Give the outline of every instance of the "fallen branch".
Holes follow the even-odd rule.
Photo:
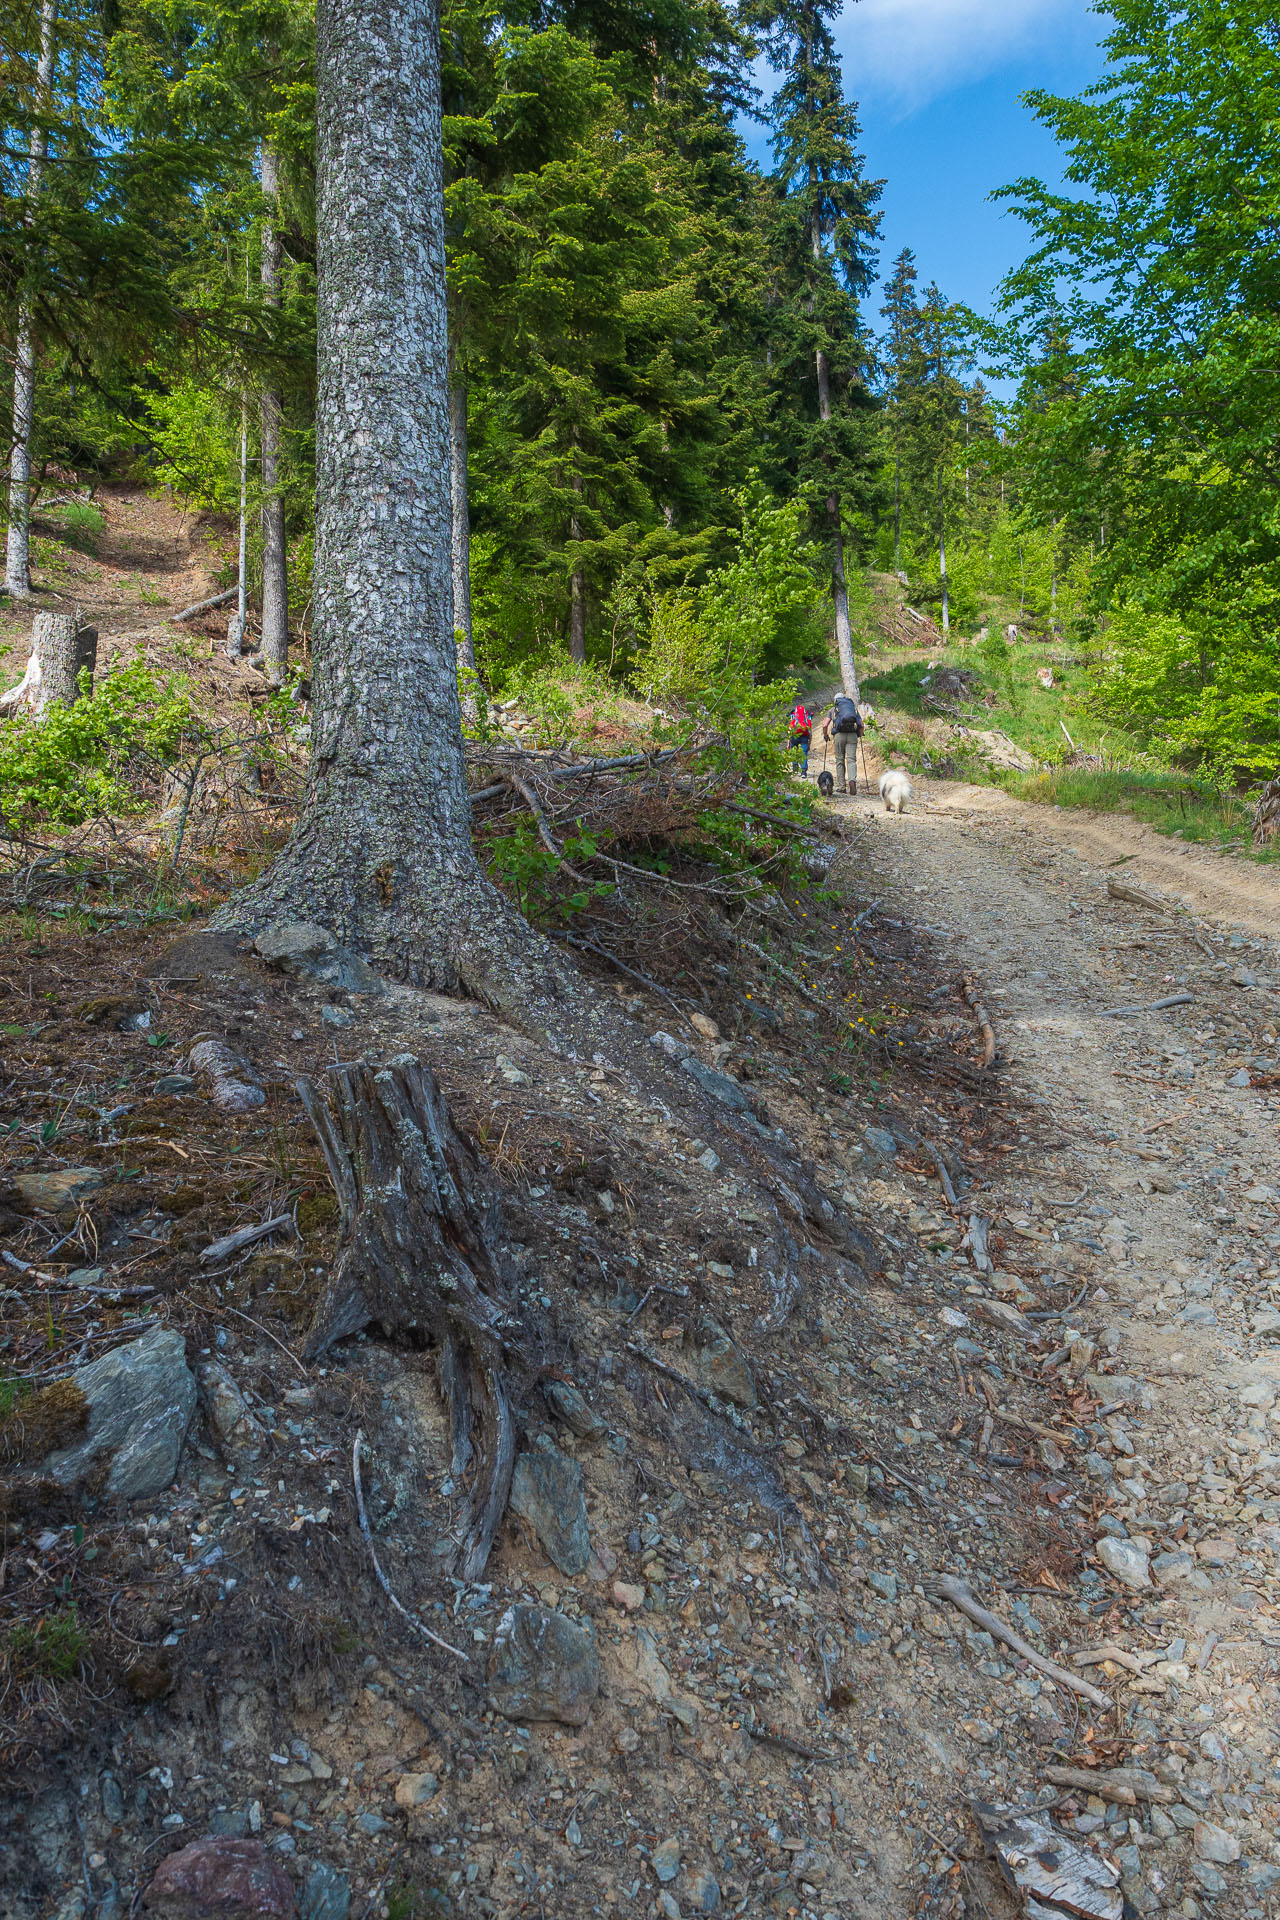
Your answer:
[[[749,1722],[744,1722],[744,1728],[753,1739],[763,1744],[770,1745],[814,1763],[832,1764],[847,1760],[848,1756],[842,1753],[824,1751],[814,1748],[783,1734],[759,1727]]]
[[[1109,1643],[1101,1647],[1081,1650],[1072,1655],[1072,1664],[1078,1667],[1095,1665],[1110,1661],[1137,1675],[1141,1675],[1147,1667],[1164,1656],[1159,1652],[1137,1654]]]
[[[544,811],[536,793],[526,780],[513,772],[508,772],[505,777],[507,785],[522,798],[532,814],[540,836],[545,846],[559,865],[575,880],[584,885],[591,884],[567,860],[555,839]]]
[[[216,1264],[260,1240],[280,1230],[294,1227],[292,1215],[286,1214],[243,1228],[223,1237],[206,1247],[199,1256],[201,1264]]]
[[[922,1141],[922,1149],[934,1163],[949,1208],[954,1212],[960,1212],[959,1205],[949,1173],[941,1154],[937,1147],[929,1141]]]
[[[1055,1785],[1081,1789],[1117,1804],[1136,1805],[1140,1800],[1155,1804],[1171,1804],[1177,1797],[1173,1790],[1139,1768],[1091,1769],[1066,1766],[1047,1766],[1044,1770],[1046,1780]]]
[[[830,1008],[818,998],[800,977],[778,960],[766,949],[735,930],[734,937],[743,946],[771,967],[813,1006],[824,1013],[830,1013]]]
[[[996,1041],[993,1027],[988,1014],[977,996],[977,986],[971,976],[963,976],[960,983],[961,994],[973,1012],[978,1023],[984,1047],[982,1066],[984,1071],[989,1070],[994,1063],[996,1052]]]
[[[1186,991],[1148,1003],[1121,1006],[1101,1011],[1099,1017],[1127,1017],[1151,1011],[1165,1010],[1193,1003],[1193,995]]]
[[[666,1001],[681,1018],[691,1025],[688,1016],[669,992],[606,949],[591,941],[562,930],[550,929],[550,937],[562,940],[566,943],[597,955],[625,975]]]
[[[1168,904],[1143,890],[1113,877],[1109,877],[1107,883],[1107,893],[1112,898],[1160,913],[1169,913],[1176,910]]]
[[[201,613],[214,610],[236,599],[238,594],[238,588],[234,587],[194,604],[168,617],[174,622],[182,622]]]
[[[977,1601],[968,1588],[956,1578],[946,1575],[924,1582],[926,1592],[931,1597],[947,1600],[984,1630],[1003,1642],[1035,1668],[1065,1687],[1079,1694],[1101,1709],[1109,1710],[1114,1703],[1108,1695],[1081,1677],[1059,1666],[1036,1651],[1025,1639]]]
[[[229,1313],[253,1327],[275,1345],[298,1369],[304,1380],[310,1377],[304,1364],[281,1340],[259,1321],[224,1302],[219,1302],[218,1313]]]
[[[393,1591],[378,1559],[365,1507],[360,1468],[360,1452],[364,1439],[363,1430],[357,1430],[353,1445],[352,1460],[353,1481],[359,1523],[376,1577],[394,1610],[417,1632],[434,1645],[449,1653],[470,1669],[471,1662],[467,1654],[458,1649],[428,1628],[417,1615],[405,1608]]]
[[[626,1350],[661,1374],[684,1388],[717,1415],[733,1417],[731,1409],[713,1394],[683,1373],[659,1359],[635,1343],[629,1341],[625,1343]]]

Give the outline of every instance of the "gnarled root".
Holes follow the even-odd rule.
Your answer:
[[[515,1453],[515,1427],[503,1357],[517,1326],[509,1286],[495,1254],[502,1222],[497,1194],[480,1159],[455,1128],[446,1100],[429,1068],[408,1054],[377,1068],[364,1061],[331,1069],[325,1087],[300,1079],[298,1092],[320,1140],[341,1209],[342,1231],[339,1257],[307,1339],[308,1358],[372,1323],[390,1333],[417,1332],[438,1345],[440,1386],[449,1410],[455,1473],[472,1472],[468,1496],[458,1523],[457,1572],[465,1580],[479,1579],[507,1504]]]

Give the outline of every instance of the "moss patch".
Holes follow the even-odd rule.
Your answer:
[[[84,1429],[88,1421],[88,1403],[80,1387],[71,1379],[65,1379],[31,1394],[18,1394],[8,1408],[0,1411],[0,1467],[22,1466],[41,1460],[54,1450],[70,1444]]]

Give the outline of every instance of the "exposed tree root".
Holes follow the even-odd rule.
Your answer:
[[[378,1069],[363,1061],[331,1070],[326,1088],[301,1079],[297,1091],[319,1137],[342,1213],[340,1256],[307,1338],[308,1358],[372,1323],[391,1333],[414,1333],[434,1341],[440,1352],[439,1379],[450,1414],[455,1473],[472,1475],[458,1526],[457,1573],[465,1580],[479,1579],[506,1506],[515,1455],[515,1425],[504,1364],[505,1349],[519,1333],[507,1276],[497,1262],[502,1213],[485,1165],[455,1128],[448,1106],[430,1070],[411,1056],[401,1056]]]

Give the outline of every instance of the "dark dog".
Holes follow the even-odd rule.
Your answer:
[[[834,791],[834,776],[828,771],[821,771],[817,778],[817,786],[823,797],[830,798]]]

